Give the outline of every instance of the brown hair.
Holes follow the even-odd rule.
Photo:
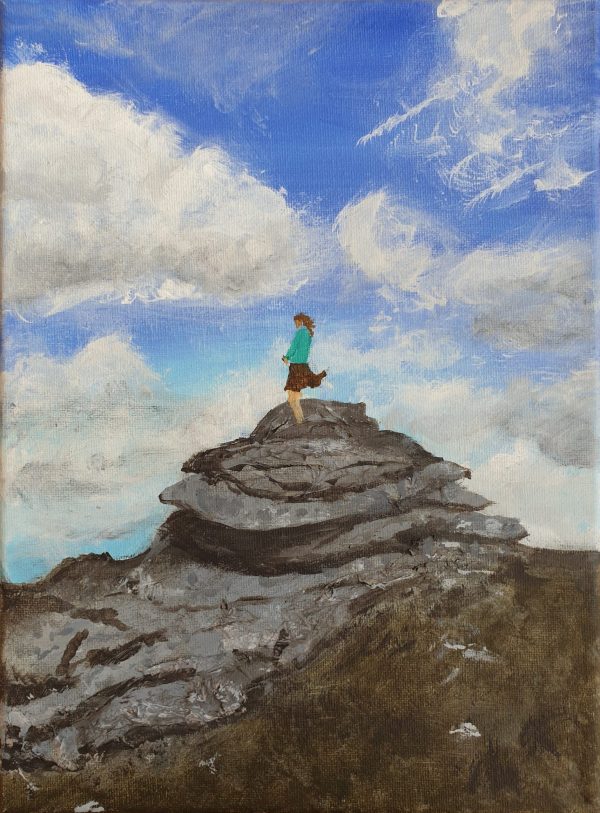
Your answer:
[[[294,316],[294,321],[300,321],[308,330],[311,336],[314,336],[315,323],[312,318],[303,312],[300,312]]]

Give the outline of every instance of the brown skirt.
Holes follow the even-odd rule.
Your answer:
[[[289,363],[289,371],[284,390],[290,390],[298,392],[307,387],[314,388],[319,387],[323,379],[327,372],[323,371],[317,374],[311,371],[308,364]]]

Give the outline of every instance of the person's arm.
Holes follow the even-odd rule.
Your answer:
[[[286,353],[283,357],[284,362],[293,361],[296,349],[297,349],[299,336],[298,331],[297,331],[291,343],[289,348]]]

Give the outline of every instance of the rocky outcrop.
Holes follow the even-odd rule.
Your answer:
[[[497,565],[526,533],[518,521],[488,514],[489,501],[461,486],[469,470],[430,454],[406,435],[380,430],[363,405],[309,400],[303,402],[306,422],[296,427],[285,403],[268,413],[250,435],[197,454],[184,465],[185,478],[162,492],[159,499],[175,507],[146,552],[128,560],[116,561],[106,554],[67,560],[35,585],[4,585],[7,622],[5,648],[7,699],[5,758],[7,766],[52,764],[74,771],[96,753],[199,727],[243,712],[277,672],[301,665],[354,617],[392,589],[409,595],[424,586],[442,592],[466,582],[487,584]]]
[[[210,561],[258,573],[311,572],[369,553],[394,550],[406,551],[429,535],[514,542],[527,534],[517,521],[477,513],[491,504],[488,500],[463,488],[458,481],[471,477],[468,469],[433,456],[405,434],[379,430],[375,421],[366,416],[364,405],[310,400],[304,402],[305,422],[297,427],[284,404],[267,413],[250,436],[195,455],[182,467],[188,476],[161,493],[160,500],[182,509],[168,520],[159,537],[170,544],[183,544],[188,552],[197,552]]]

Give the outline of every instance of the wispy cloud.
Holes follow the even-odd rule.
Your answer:
[[[591,130],[583,140],[581,128],[590,111],[591,98],[584,99],[571,91],[581,83],[573,68],[571,54],[577,51],[588,54],[590,67],[593,63],[593,43],[587,32],[592,23],[585,3],[545,0],[440,0],[436,12],[448,45],[448,57],[433,67],[426,95],[404,111],[390,115],[357,141],[362,146],[395,133],[392,142],[395,149],[405,151],[414,147],[414,139],[404,125],[411,121],[436,134],[440,148],[422,152],[423,159],[438,163],[440,177],[463,197],[465,206],[508,207],[540,192],[551,194],[557,190],[578,189],[590,172]],[[547,93],[549,65],[554,79],[552,93]],[[567,164],[556,158],[558,151],[571,156]]]
[[[253,4],[233,2],[132,2],[128,0],[113,0],[107,3],[62,8],[56,12],[55,24],[74,37],[80,47],[101,55],[138,61],[150,75],[190,87],[211,96],[216,107],[223,112],[231,111],[249,94],[270,93],[272,83],[281,69],[294,59],[308,58],[308,51],[318,49],[326,32],[335,25],[336,9],[328,4],[301,4],[290,2]]]
[[[544,174],[534,180],[534,186],[537,191],[545,192],[549,195],[577,188],[589,177],[595,173],[595,170],[587,171],[581,171],[571,166],[563,158],[558,158],[545,168]]]
[[[448,83],[439,87],[436,93],[418,103],[401,114],[394,114],[358,140],[357,145],[361,146],[366,144],[370,141],[380,137],[393,131],[400,125],[419,116],[423,112],[437,103],[450,101],[457,95],[457,91],[452,84]]]
[[[530,166],[518,167],[505,175],[493,179],[490,185],[468,200],[466,205],[471,208],[486,202],[492,202],[497,206],[507,206],[529,195],[528,185],[523,183],[526,179],[539,171],[543,166],[543,161]]]

